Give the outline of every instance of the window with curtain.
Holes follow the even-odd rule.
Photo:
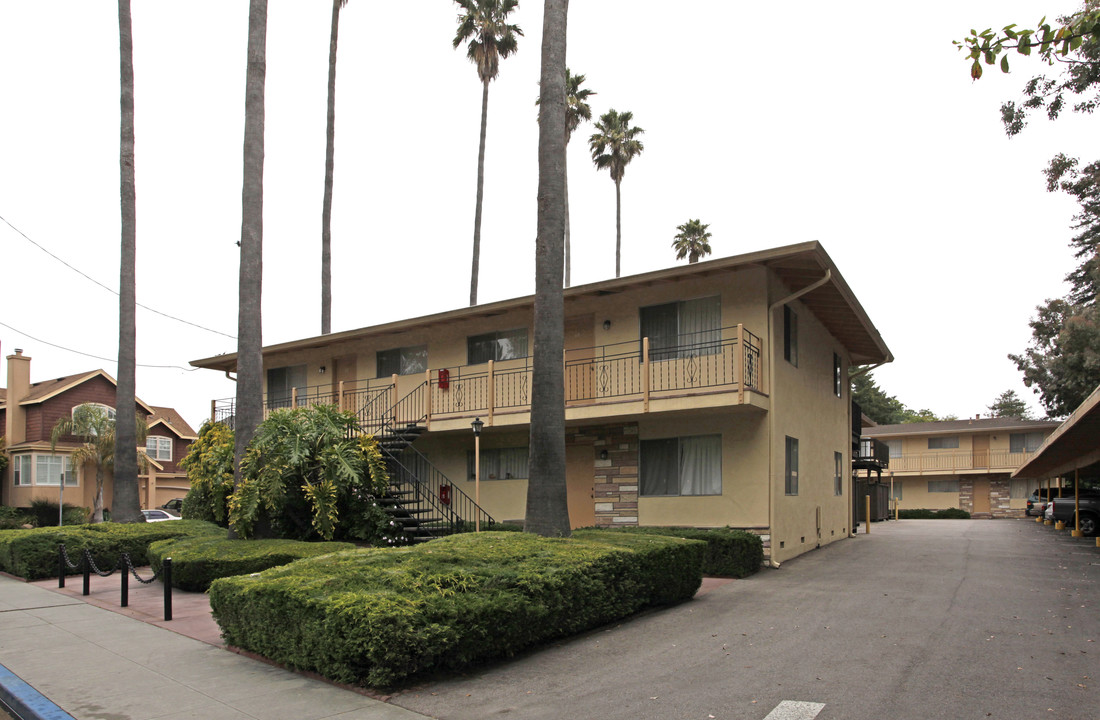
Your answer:
[[[514,447],[512,448],[485,448],[481,449],[480,470],[480,480],[525,479],[529,478],[529,447]],[[475,480],[475,465],[474,450],[468,450],[467,455],[468,480]]]
[[[294,389],[300,394],[306,393],[306,364],[273,368],[267,370],[267,397],[268,407],[274,409],[290,407]]]
[[[642,338],[649,337],[650,360],[664,360],[719,353],[721,342],[721,296],[703,298],[640,308],[640,329]]]
[[[720,495],[722,491],[721,446],[721,435],[705,435],[640,441],[640,491],[642,496],[685,496]]]
[[[787,436],[785,439],[785,495],[798,495],[798,439]]]
[[[1010,433],[1010,453],[1035,452],[1042,444],[1045,438],[1044,433],[1038,432],[1030,432],[1026,433]]]
[[[959,482],[957,478],[955,479],[928,481],[928,492],[931,493],[959,492]]]
[[[941,437],[934,437],[928,438],[928,449],[959,449],[959,440],[958,436],[943,436]]]
[[[427,371],[427,345],[401,347],[378,352],[376,357],[377,377],[382,378],[394,375],[407,375],[421,373]]]
[[[1029,495],[1030,492],[1029,487],[1029,480],[1018,478],[1010,479],[1010,499],[1026,499]]]
[[[468,352],[467,363],[472,365],[504,360],[528,357],[528,332],[525,327],[512,330],[488,333],[467,338],[467,344]]]
[[[898,458],[902,457],[903,440],[899,438],[887,440],[885,442],[889,450],[889,459]]]

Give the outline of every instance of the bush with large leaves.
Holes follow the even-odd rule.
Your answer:
[[[200,429],[197,440],[193,443],[180,465],[187,472],[190,488],[184,501],[181,513],[183,518],[214,522],[224,527],[228,525],[228,500],[233,491],[234,434],[227,424],[206,421]]]
[[[373,496],[384,492],[389,482],[383,458],[375,440],[369,437],[358,437],[358,421],[354,414],[337,410],[334,406],[313,406],[306,408],[276,411],[259,426],[242,462],[241,479],[236,492],[230,499],[230,522],[240,537],[263,535],[296,539],[332,539],[357,535],[355,518],[366,515],[373,504]]]

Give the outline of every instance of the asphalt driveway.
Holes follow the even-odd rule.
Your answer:
[[[396,695],[391,702],[423,714],[447,720],[511,717],[529,719],[624,719],[870,720],[979,718],[1085,720],[1100,718],[1096,678],[1100,673],[1100,614],[1097,603],[1100,551],[1091,539],[1076,539],[1030,520],[908,521],[874,524],[872,532],[831,545],[748,579],[726,584],[679,606],[650,613],[496,665],[465,677],[425,683]]]

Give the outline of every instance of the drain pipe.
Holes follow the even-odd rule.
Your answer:
[[[237,382],[237,378],[233,377],[230,373],[232,372],[226,369],[225,374],[226,378],[234,382]]]
[[[768,485],[768,511],[769,533],[771,537],[773,558],[769,561],[771,566],[777,570],[781,564],[773,559],[776,546],[774,511],[775,484],[773,480],[774,461],[775,411],[774,406],[768,414],[769,462]],[[772,346],[768,354],[769,362],[769,377],[771,383],[775,383],[775,361],[774,337],[772,331],[772,318],[776,309],[817,289],[831,280],[831,269],[826,269],[825,275],[821,279],[794,293],[780,299],[769,305],[767,314],[768,336]]]

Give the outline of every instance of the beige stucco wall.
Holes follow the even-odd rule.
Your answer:
[[[960,497],[960,492],[928,492],[929,481],[958,480],[958,475],[927,475],[918,477],[895,478],[893,483],[902,485],[902,498],[898,505],[900,509],[924,509],[937,510],[959,507]]]

